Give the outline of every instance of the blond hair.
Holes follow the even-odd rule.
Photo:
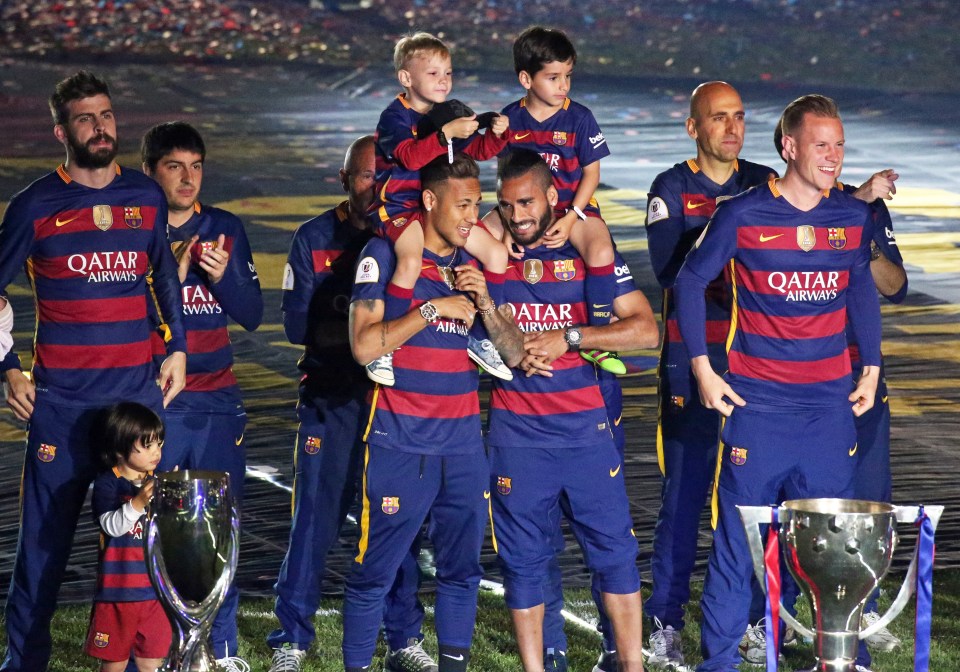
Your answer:
[[[406,68],[407,64],[415,57],[429,55],[450,56],[449,50],[442,40],[429,33],[423,31],[402,37],[397,43],[394,50],[394,62],[395,70],[399,71]]]

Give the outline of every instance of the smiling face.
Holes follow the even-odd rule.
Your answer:
[[[710,162],[731,163],[736,160],[742,148],[744,137],[744,110],[740,95],[730,86],[720,82],[707,85],[697,90],[694,95],[691,117],[687,121],[687,133],[696,141],[698,150],[698,163]]]
[[[795,183],[809,191],[824,191],[833,187],[840,173],[844,156],[844,137],[842,121],[838,118],[819,116],[809,112],[803,116],[802,122],[792,134],[783,136],[784,153],[788,164],[788,171],[793,174]]]
[[[435,52],[421,52],[410,58],[403,69],[398,71],[398,80],[407,91],[407,101],[417,112],[424,113],[430,110],[435,104],[444,102],[452,89],[453,83],[452,65],[450,56]]]
[[[111,100],[107,95],[99,94],[94,96],[73,100],[67,103],[68,116],[65,123],[56,125],[54,131],[57,138],[67,147],[68,161],[83,169],[98,169],[108,167],[114,160],[118,151],[116,121],[113,113]]]
[[[517,244],[525,246],[536,246],[545,232],[554,221],[553,209],[557,202],[558,194],[551,183],[545,190],[533,170],[520,175],[500,182],[498,193],[498,208],[512,238]]]
[[[481,198],[481,189],[479,179],[473,177],[448,179],[423,192],[424,205],[427,210],[424,231],[425,247],[438,254],[448,253],[451,247],[464,247],[473,227],[478,221]]]

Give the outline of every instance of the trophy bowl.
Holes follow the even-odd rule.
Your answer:
[[[229,475],[223,472],[186,470],[158,474],[156,485],[147,520],[146,557],[150,579],[171,622],[173,637],[169,656],[162,670],[204,672],[217,669],[208,641],[215,614],[222,604],[235,572],[239,548],[239,517],[230,493]]]

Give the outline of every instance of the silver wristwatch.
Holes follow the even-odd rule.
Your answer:
[[[582,331],[579,327],[573,326],[565,328],[564,335],[564,339],[567,345],[567,352],[579,351],[582,340]]]
[[[428,301],[420,306],[419,311],[424,320],[428,323],[436,322],[440,317],[439,312],[435,305]]]

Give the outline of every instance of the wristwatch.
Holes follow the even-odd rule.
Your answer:
[[[579,327],[573,326],[565,328],[564,335],[564,339],[567,345],[567,352],[579,351],[582,340],[582,331]]]
[[[420,306],[419,311],[424,320],[428,323],[436,322],[440,317],[438,310],[435,305],[428,301]]]

